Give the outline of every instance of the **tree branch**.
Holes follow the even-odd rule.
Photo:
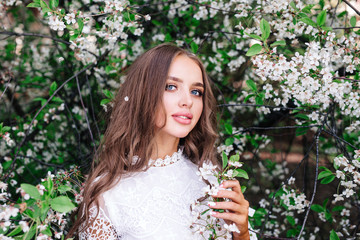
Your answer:
[[[55,38],[51,36],[41,34],[29,33],[19,33],[6,31],[2,31],[1,33],[0,31],[0,35],[17,36],[31,36],[45,38],[52,39],[54,41],[63,43],[69,45],[71,45],[71,43],[67,41],[61,39]],[[0,39],[1,40],[3,40],[7,38],[6,36],[4,39]]]
[[[356,9],[353,5],[349,4],[351,3],[346,0],[343,0],[344,4],[345,3],[350,7],[360,16],[360,11]]]

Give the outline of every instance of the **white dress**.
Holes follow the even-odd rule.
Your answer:
[[[155,165],[144,172],[134,173],[129,176],[124,176],[117,185],[104,193],[100,202],[100,211],[94,223],[85,231],[80,233],[80,239],[88,239],[93,240],[97,239],[146,240],[186,240],[203,239],[202,237],[194,235],[190,228],[192,221],[190,206],[194,201],[202,196],[202,188],[207,185],[199,180],[199,176],[196,176],[197,166],[183,156],[181,149],[170,157],[156,160]],[[93,207],[90,211],[90,216],[95,217],[97,213],[97,208]]]

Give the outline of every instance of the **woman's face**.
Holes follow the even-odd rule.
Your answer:
[[[178,55],[173,61],[170,66],[165,91],[163,97],[163,111],[158,111],[156,118],[156,126],[160,128],[158,133],[161,138],[183,138],[187,136],[197,123],[202,113],[203,107],[203,100],[204,86],[202,73],[200,68],[196,62],[185,55]]]

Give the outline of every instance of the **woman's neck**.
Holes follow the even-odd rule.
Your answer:
[[[156,139],[156,147],[152,154],[151,159],[154,159],[163,158],[168,155],[169,156],[171,156],[173,153],[178,151],[179,138],[163,138],[159,136],[157,136]]]

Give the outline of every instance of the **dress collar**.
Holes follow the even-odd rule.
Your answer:
[[[179,161],[181,159],[183,151],[183,147],[180,147],[178,151],[173,153],[171,156],[167,155],[163,159],[161,158],[155,159],[157,160],[150,159],[149,164],[154,167],[162,167],[167,166]]]

